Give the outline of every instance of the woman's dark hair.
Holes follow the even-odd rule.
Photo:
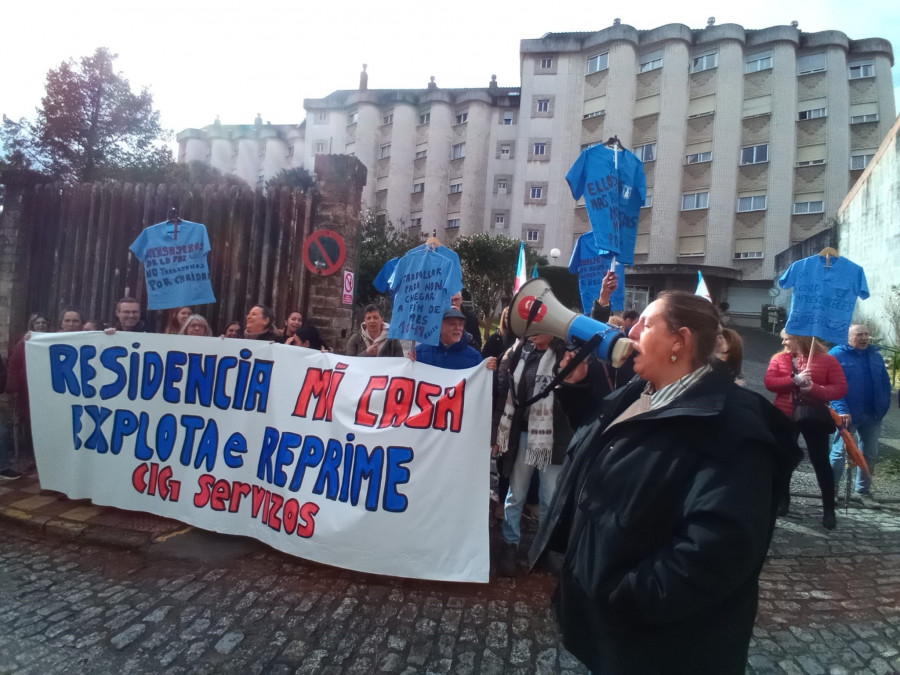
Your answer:
[[[299,342],[309,342],[308,348],[319,350],[323,347],[324,343],[323,343],[316,327],[310,324],[304,324],[297,330],[296,335]]]
[[[713,356],[720,327],[719,314],[714,305],[703,297],[683,291],[663,291],[656,298],[664,301],[663,317],[671,330],[676,331],[682,328],[689,328],[694,338],[694,353],[692,357],[692,364],[695,369],[709,362]]]
[[[261,304],[257,304],[252,307],[258,307],[261,311],[264,317],[267,321],[266,330],[274,330],[275,326],[275,315],[273,311],[270,307]]]
[[[723,327],[721,333],[727,350],[723,361],[734,378],[741,377],[743,354],[743,339],[737,332],[731,329]]]
[[[67,307],[62,310],[59,314],[58,324],[61,326],[64,318],[67,313],[72,312],[76,313],[81,321],[82,325],[86,322],[82,311],[76,308],[72,307]]]

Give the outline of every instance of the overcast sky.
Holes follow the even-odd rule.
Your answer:
[[[3,31],[0,46],[0,112],[14,118],[33,116],[43,94],[47,71],[68,58],[88,55],[102,45],[119,55],[116,65],[136,89],[149,86],[165,127],[174,131],[211,124],[218,113],[223,124],[251,123],[258,112],[271,123],[299,123],[303,118],[302,99],[323,97],[335,89],[357,88],[361,63],[368,63],[369,88],[423,88],[433,74],[439,87],[487,86],[494,73],[500,86],[519,86],[519,41],[552,32],[602,30],[617,18],[638,29],[650,29],[668,23],[682,23],[692,28],[703,28],[709,16],[753,30],[798,21],[801,31],[842,30],[853,40],[881,36],[900,49],[900,14],[896,0],[868,0],[862,4],[835,0],[765,0],[723,8],[720,2],[675,3],[652,0],[637,5],[576,0],[563,3],[528,0],[512,3],[460,0],[432,2],[425,0],[328,0],[324,2],[274,0],[238,4],[192,0],[127,3],[103,0],[24,2],[19,0],[0,9]],[[894,67],[895,93],[900,85],[900,68]]]

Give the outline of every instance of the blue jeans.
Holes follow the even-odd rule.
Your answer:
[[[855,434],[860,450],[866,460],[870,473],[874,473],[874,464],[879,452],[879,439],[881,427],[881,420],[858,426],[851,424],[850,431]],[[845,466],[845,453],[843,440],[839,433],[835,433],[830,455],[830,459],[836,486],[840,490],[840,482]],[[871,476],[866,476],[861,470],[857,468],[856,483],[856,492],[862,494],[869,494],[871,487]]]
[[[520,524],[522,512],[526,501],[532,474],[536,467],[525,464],[527,441],[527,432],[521,432],[517,457],[509,479],[509,488],[506,498],[502,531],[504,540],[508,543],[518,545],[520,541]],[[539,509],[541,522],[545,520],[553,496],[555,492],[557,481],[562,469],[561,465],[550,465],[540,470]]]

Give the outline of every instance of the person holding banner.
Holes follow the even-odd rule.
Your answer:
[[[634,368],[641,378],[612,393],[575,433],[547,520],[542,521],[530,554],[533,566],[553,551],[565,551],[555,600],[564,645],[593,672],[607,675],[639,673],[744,674],[757,607],[759,578],[774,528],[777,486],[801,458],[788,420],[760,395],[736,385],[731,377],[711,367],[720,322],[714,305],[693,294],[667,290],[645,309],[630,336],[638,352]]]
[[[404,356],[403,346],[399,340],[387,338],[390,324],[384,321],[379,307],[373,303],[365,307],[364,318],[359,331],[354,333],[348,341],[346,355],[351,356],[387,356],[400,357]]]
[[[824,343],[811,337],[792,335],[782,329],[781,335],[784,349],[772,357],[764,379],[766,388],[776,394],[774,404],[790,419],[795,419],[795,408],[801,401],[824,409],[831,400],[842,398],[847,393],[847,382],[840,363],[828,353]],[[823,528],[833,530],[836,526],[835,507],[835,485],[829,459],[829,435],[834,429],[834,424],[820,425],[806,421],[797,421],[795,425],[794,438],[803,435],[810,461],[814,469],[821,494],[823,509]],[[790,499],[790,479],[780,486],[778,515],[787,515]]]
[[[262,305],[254,305],[248,313],[246,320],[244,334],[245,339],[267,340],[272,342],[277,341],[278,337],[275,328],[275,319],[274,312],[266,306]]]

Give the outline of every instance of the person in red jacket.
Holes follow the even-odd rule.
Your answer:
[[[847,389],[846,377],[838,361],[828,353],[825,344],[808,336],[797,336],[781,331],[783,350],[772,357],[765,378],[765,388],[775,393],[774,405],[789,417],[793,417],[795,399],[799,397],[825,406],[830,401],[845,396]],[[836,527],[835,509],[835,487],[829,461],[829,432],[795,429],[795,437],[802,433],[805,441],[810,461],[814,469],[821,493],[823,505],[823,528],[830,530]],[[783,484],[778,514],[783,515],[788,512],[790,496],[790,481]]]

